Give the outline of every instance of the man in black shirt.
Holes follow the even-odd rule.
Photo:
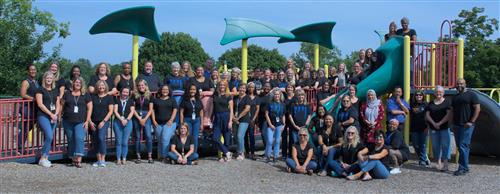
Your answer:
[[[454,172],[454,175],[459,176],[464,175],[469,172],[469,158],[470,144],[476,121],[479,115],[480,111],[480,105],[477,97],[472,91],[468,91],[466,87],[466,82],[463,78],[457,79],[457,87],[458,93],[453,99],[452,105],[453,109],[453,120],[455,139],[459,152],[459,165],[458,170]]]
[[[153,65],[151,61],[147,61],[146,63],[145,61],[144,72],[139,75],[137,79],[138,80],[144,80],[147,82],[150,92],[155,93],[159,90],[161,83],[162,83],[159,76],[157,74],[153,73]]]

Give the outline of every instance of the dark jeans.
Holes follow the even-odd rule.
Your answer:
[[[228,148],[230,141],[231,136],[230,129],[231,128],[228,128],[229,117],[229,113],[227,112],[224,112],[220,113],[216,113],[216,115],[214,121],[214,125],[213,138],[216,143],[217,143],[219,151],[223,152],[223,154],[227,154],[229,152]],[[222,136],[224,139],[224,143],[222,143],[221,138]]]
[[[318,146],[317,152],[316,155],[318,159],[318,166],[319,170],[324,170],[328,171],[329,169],[329,164],[328,166],[329,161],[333,161],[335,156],[336,150],[336,148],[333,148],[333,147],[329,149],[327,154],[326,157],[323,153],[323,149],[322,146]]]
[[[255,154],[255,131],[254,127],[250,126],[249,126],[248,130],[247,130],[244,138],[245,148],[246,153]]]
[[[20,112],[22,120],[18,125],[18,135],[17,142],[19,151],[21,152],[26,145],[24,145],[27,139],[29,131],[34,126],[36,117],[33,109],[30,110],[31,107],[32,109],[34,105],[32,104],[29,105],[25,104],[24,107],[19,109],[19,114]]]
[[[412,143],[414,147],[420,162],[426,162],[428,161],[427,150],[427,145],[428,131],[414,131],[416,132],[411,132],[411,137]]]
[[[152,132],[151,117],[146,120],[145,125],[143,128],[138,121],[134,116],[133,123],[135,134],[135,149],[137,154],[141,154],[141,132],[145,132],[143,133],[145,136],[147,153],[152,153],[152,138],[153,140]],[[142,111],[142,115],[141,119],[145,117],[148,111]]]
[[[110,122],[110,121],[106,122],[105,122],[102,128],[97,129],[94,131],[90,130],[92,141],[92,146],[96,153],[104,155],[106,154],[106,134],[107,134]],[[98,127],[99,122],[96,123],[96,128]]]
[[[459,165],[458,170],[469,171],[469,158],[470,146],[472,135],[474,131],[475,125],[470,126],[472,127],[466,128],[463,126],[459,126],[455,125],[455,138],[456,144],[458,148],[459,154],[459,162],[458,160]]]

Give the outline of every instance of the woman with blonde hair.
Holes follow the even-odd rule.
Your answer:
[[[286,162],[287,166],[287,172],[293,172],[302,174],[306,174],[312,175],[313,171],[317,168],[317,163],[313,159],[314,151],[314,147],[309,141],[309,134],[307,128],[302,128],[298,131],[299,137],[299,141],[292,146],[291,158],[287,158]]]
[[[285,121],[285,117],[286,107],[284,103],[283,104],[284,98],[279,88],[275,88],[269,93],[272,94],[272,100],[267,107],[265,111],[265,118],[268,125],[266,133],[266,145],[265,154],[267,162],[271,162],[271,153],[273,150],[273,158],[272,162],[274,163],[277,161],[281,142],[281,133],[283,132]]]
[[[54,75],[49,71],[43,74],[42,84],[35,93],[35,99],[37,107],[37,122],[40,127],[43,131],[45,137],[41,152],[41,157],[39,161],[39,165],[46,167],[51,167],[51,163],[48,159],[50,149],[52,144],[54,131],[57,125],[58,117],[59,113],[61,109],[60,105],[59,90],[56,89],[54,81]]]
[[[183,123],[177,128],[176,135],[172,139],[170,147],[170,152],[168,152],[168,156],[171,160],[173,164],[190,165],[197,165],[198,154],[196,151],[193,138],[189,132],[189,126],[187,123]]]
[[[148,163],[154,163],[152,156],[152,141],[151,120],[151,116],[153,112],[153,104],[151,103],[152,99],[151,93],[149,89],[147,81],[143,80],[139,80],[136,85],[134,93],[135,99],[135,108],[133,124],[135,132],[135,146],[137,158],[136,163],[141,163],[141,137],[143,133],[146,140],[146,145],[148,156]]]
[[[181,71],[180,75],[186,79],[184,80],[188,80],[190,78],[194,77],[195,75],[192,69],[191,63],[188,61],[184,61],[182,64]]]
[[[112,96],[108,94],[108,86],[106,82],[102,80],[98,80],[96,84],[96,93],[91,96],[93,106],[91,118],[90,129],[92,140],[93,147],[97,154],[97,162],[92,165],[98,167],[105,167],[106,165],[105,159],[106,151],[106,135],[108,131],[110,124],[111,117],[113,112],[113,106],[114,102]]]
[[[291,142],[292,144],[298,142],[299,139],[298,134],[299,129],[302,128],[306,127],[306,123],[307,124],[310,122],[312,113],[311,109],[308,103],[307,103],[305,91],[302,89],[297,89],[295,94],[297,99],[295,103],[291,106],[290,111],[289,119],[292,127],[292,129],[290,129],[292,137],[293,142]]]
[[[111,95],[115,95],[117,91],[115,86],[114,81],[110,74],[111,74],[110,66],[106,63],[102,62],[100,64],[96,66],[96,70],[95,75],[93,75],[90,79],[89,85],[88,88],[89,93],[93,94],[96,93],[95,89],[97,81],[102,80],[106,82],[108,86],[109,90],[108,94]]]
[[[336,150],[335,155],[340,157],[337,161],[332,158],[329,158],[328,163],[329,168],[333,170],[332,176],[337,177],[347,177],[350,173],[354,173],[359,170],[359,166],[357,162],[357,155],[360,150],[364,148],[363,144],[360,141],[360,137],[358,131],[355,126],[351,126],[346,129],[344,135],[342,144],[338,150]]]
[[[213,98],[213,105],[214,109],[212,118],[213,122],[213,138],[216,142],[218,146],[219,151],[223,153],[225,157],[220,160],[221,162],[228,161],[232,160],[232,155],[228,148],[230,144],[231,136],[231,130],[233,122],[233,100],[231,97],[228,87],[227,82],[222,81],[218,83],[217,90]],[[224,143],[221,142],[221,135],[224,139]]]
[[[50,64],[49,69],[48,71],[52,73],[53,75],[53,81],[55,85],[55,88],[59,90],[59,97],[61,98],[65,91],[65,83],[66,83],[64,79],[60,74],[58,62],[55,61]]]

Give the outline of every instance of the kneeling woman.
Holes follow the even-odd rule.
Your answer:
[[[358,153],[358,160],[361,171],[355,174],[351,175],[346,178],[349,180],[356,180],[362,178],[363,181],[371,180],[372,178],[381,179],[385,179],[389,177],[389,149],[385,145],[384,133],[380,130],[375,132],[375,140],[376,140],[374,145],[370,145],[363,149]]]
[[[86,136],[86,132],[89,128],[89,124],[91,123],[91,116],[93,107],[91,97],[86,91],[83,85],[84,82],[81,76],[73,81],[71,91],[66,91],[64,95],[62,100],[63,108],[63,125],[68,142],[68,156],[73,157],[73,162],[76,167],[80,168],[82,167],[81,163],[82,157],[84,154],[84,139]]]
[[[287,166],[287,172],[293,172],[312,175],[313,171],[317,168],[317,163],[312,160],[314,153],[314,149],[312,143],[309,142],[309,134],[307,128],[301,128],[298,133],[299,135],[299,141],[292,146],[292,158],[287,158],[286,162]]]
[[[189,128],[187,123],[183,123],[178,127],[177,131],[177,135],[173,136],[170,143],[171,143],[170,151],[168,154],[169,158],[174,162],[178,164],[186,165],[197,164],[198,155],[195,150],[194,141],[193,137],[189,133]]]
[[[131,134],[132,130],[132,124],[131,120],[135,111],[135,107],[134,100],[130,98],[130,89],[126,87],[120,91],[120,97],[116,99],[114,107],[114,112],[115,116],[114,123],[114,129],[116,140],[116,151],[117,165],[124,165],[126,161],[128,150],[128,146],[129,138]]]

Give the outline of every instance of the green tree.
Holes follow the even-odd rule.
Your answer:
[[[342,61],[346,66],[346,70],[350,72],[352,71],[352,67],[356,61],[357,59],[358,61],[359,55],[359,51],[353,51],[348,55],[346,55],[344,59]]]
[[[163,76],[170,72],[170,64],[175,61],[182,63],[182,61],[189,61],[193,67],[203,66],[206,61],[210,57],[201,46],[201,43],[196,39],[185,33],[179,33],[163,32],[161,38],[161,42],[159,43],[149,40],[144,41],[139,50],[139,57],[140,61],[139,70],[142,71],[144,62],[150,60],[153,62],[155,70],[154,71],[160,75]]]
[[[342,60],[341,51],[334,44],[333,49],[329,49],[325,47],[321,46],[320,46],[319,50],[320,68],[325,64],[332,65],[338,65]],[[310,43],[302,42],[301,45],[300,49],[298,53],[294,53],[291,58],[295,61],[298,67],[303,68],[305,63],[309,61],[312,64],[314,64],[314,44]]]
[[[285,56],[281,55],[277,49],[270,50],[253,44],[248,46],[248,70],[255,69],[256,67],[263,68],[269,68],[274,71],[280,69],[286,65],[286,60]],[[230,49],[223,53],[218,59],[218,64],[222,64],[226,63],[228,66],[228,68],[236,67],[241,68],[241,47],[237,48]]]
[[[474,87],[500,87],[500,38],[490,39],[491,36],[498,32],[499,26],[497,18],[490,18],[486,15],[483,16],[484,8],[475,7],[470,10],[462,10],[458,16],[459,18],[452,21],[453,27],[453,34],[455,38],[461,37],[465,39],[464,58],[464,76],[467,81],[469,86]]]
[[[26,66],[31,63],[40,59],[46,55],[43,51],[43,44],[51,40],[56,36],[64,38],[69,36],[69,23],[58,23],[49,12],[39,10],[32,6],[32,1],[26,0],[7,1],[1,0],[0,3],[0,46],[0,59],[0,82],[3,85],[0,89],[0,94],[17,95],[21,80],[24,79]]]

